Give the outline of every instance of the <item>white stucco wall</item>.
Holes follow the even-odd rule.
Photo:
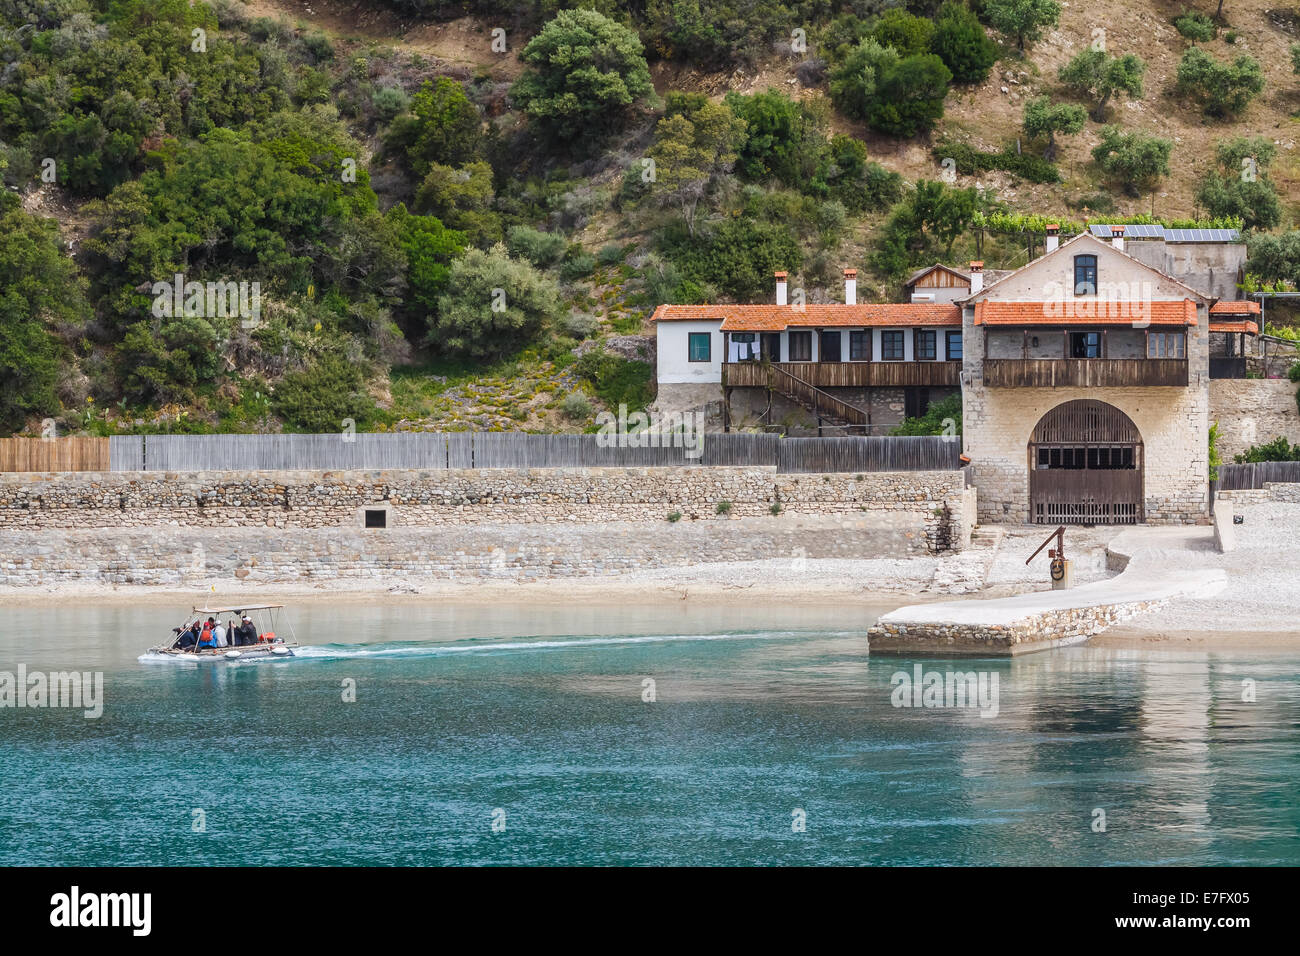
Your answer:
[[[703,383],[720,383],[723,354],[723,336],[720,330],[721,320],[664,321],[656,322],[658,382],[662,384]],[[689,334],[705,332],[710,333],[711,349],[709,362],[689,362]]]

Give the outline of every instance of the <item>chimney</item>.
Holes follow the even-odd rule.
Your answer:
[[[1124,237],[1125,227],[1122,225],[1111,225],[1112,244],[1113,248],[1122,252],[1124,249]]]
[[[856,281],[857,269],[847,268],[844,270],[845,290],[845,305],[856,305]]]
[[[787,272],[783,271],[778,271],[774,273],[776,281],[776,303],[779,307],[787,305]]]
[[[1046,229],[1045,254],[1050,254],[1056,251],[1059,246],[1059,224],[1047,224]]]
[[[982,291],[984,282],[983,269],[983,261],[970,261],[970,290],[972,295]]]

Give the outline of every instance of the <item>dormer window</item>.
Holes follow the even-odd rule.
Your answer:
[[[1093,255],[1079,255],[1074,257],[1075,282],[1074,295],[1095,295],[1097,291],[1097,257]]]

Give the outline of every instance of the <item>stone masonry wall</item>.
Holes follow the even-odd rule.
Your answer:
[[[556,524],[632,521],[664,525],[669,514],[704,520],[765,516],[779,502],[782,514],[867,517],[876,516],[891,527],[908,526],[921,549],[935,552],[962,547],[969,538],[970,495],[959,472],[836,474],[778,474],[774,468],[698,468],[283,472],[0,474],[0,529],[76,529],[174,526],[192,528],[357,528],[367,507],[385,508],[389,529],[447,527],[485,523]]]
[[[1234,456],[1252,446],[1269,442],[1280,436],[1293,443],[1300,443],[1300,419],[1295,396],[1297,385],[1285,379],[1213,379],[1209,386],[1209,422],[1219,422],[1219,449],[1223,461],[1230,464]]]

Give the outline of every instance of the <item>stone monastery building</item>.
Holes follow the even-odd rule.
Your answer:
[[[1174,230],[1158,226],[1095,225],[1064,243],[1050,226],[1044,255],[1015,271],[987,276],[977,261],[966,271],[936,264],[908,278],[906,303],[856,304],[856,270],[845,270],[845,304],[790,304],[783,272],[776,273],[776,305],[661,305],[655,312],[660,408],[687,408],[720,401],[724,427],[759,425],[824,429],[835,425],[838,434],[881,434],[959,389],[962,396],[962,439],[984,521],[1059,523],[1194,522],[1207,516],[1210,374],[1245,378],[1246,337],[1258,334],[1259,304],[1234,300],[1246,253],[1237,230]]]

